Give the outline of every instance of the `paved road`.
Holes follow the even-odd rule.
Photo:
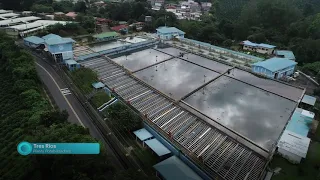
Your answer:
[[[66,110],[69,114],[68,121],[82,126],[88,128],[92,136],[97,139],[104,143],[107,153],[113,157],[113,160],[116,166],[123,168],[120,162],[117,160],[115,155],[109,145],[107,144],[98,130],[92,122],[89,117],[86,113],[86,110],[82,106],[76,97],[71,93],[73,92],[68,92],[67,87],[64,83],[60,77],[50,65],[43,61],[37,58],[36,63],[36,69],[40,78],[44,83],[47,87],[55,102],[60,109],[61,110]]]

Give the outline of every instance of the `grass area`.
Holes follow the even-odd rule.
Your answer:
[[[91,99],[91,100],[93,104],[96,108],[100,107],[101,105],[107,102],[112,98],[108,96],[108,94],[103,91],[96,93]]]
[[[93,90],[92,83],[97,82],[98,80],[97,74],[93,71],[91,69],[85,68],[81,68],[72,72],[71,75],[74,82],[80,89],[83,93],[87,94],[91,92]]]
[[[272,180],[319,180],[320,178],[320,144],[317,142],[312,142],[310,145],[309,150],[307,156],[307,158],[301,162],[302,163],[296,165],[291,163],[285,159],[280,156],[276,155],[273,159],[270,165],[273,169],[277,167],[279,167],[282,169],[279,174],[273,176]]]

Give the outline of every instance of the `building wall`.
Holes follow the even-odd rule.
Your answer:
[[[49,45],[47,45],[48,51],[53,54],[55,54],[59,52],[60,53],[66,51],[72,51],[72,43],[67,43],[65,44]]]
[[[300,163],[301,161],[302,157],[301,157],[286,150],[281,148],[278,148],[278,153],[283,157],[293,163]]]
[[[259,66],[254,66],[253,64],[252,69],[252,71],[260,74],[264,74],[266,76],[270,78],[274,78],[275,74],[278,73],[277,79],[279,79],[283,77],[292,75],[294,72],[295,66],[291,66],[279,71],[273,72],[270,71],[264,68]]]
[[[29,47],[34,48],[38,47],[39,45],[38,44],[34,44],[28,41],[25,41],[24,39],[24,44]]]
[[[180,38],[184,38],[184,34],[181,33],[161,33],[157,31],[157,35],[160,39],[165,40],[170,40],[176,36],[178,34],[178,35]]]
[[[273,54],[274,50],[274,48],[268,49],[270,48],[264,48],[258,47],[258,48],[250,46],[244,45],[243,48],[243,50],[247,50],[257,52],[263,54],[269,54],[269,55]]]
[[[274,48],[262,48],[260,47],[256,49],[256,52],[263,54],[270,54],[268,55],[273,54]]]

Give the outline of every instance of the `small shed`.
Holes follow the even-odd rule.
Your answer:
[[[308,105],[313,106],[314,106],[316,102],[316,98],[312,96],[306,95],[305,94],[301,102]]]
[[[307,137],[302,136],[293,132],[286,130],[285,130],[280,139],[277,146],[278,146],[278,153],[288,160],[293,163],[300,163],[302,158],[306,158],[310,142],[310,139]]]
[[[173,156],[153,166],[156,170],[156,175],[162,179],[171,180],[202,180],[202,178],[197,174],[188,166],[184,163],[178,158],[175,156]]]
[[[255,63],[252,66],[252,71],[257,73],[262,74],[270,78],[276,79],[285,78],[288,76],[292,75],[294,73],[295,67],[297,63],[293,61],[286,58],[282,58],[274,57],[273,58],[267,59],[267,60]]]
[[[117,39],[119,36],[119,34],[115,32],[106,32],[98,34],[97,34],[92,37],[96,40],[94,41],[100,41],[98,42],[105,41],[109,41]]]
[[[170,154],[171,154],[171,151],[167,148],[160,142],[156,139],[154,139],[156,138],[144,141],[145,144],[154,152],[160,157]]]
[[[153,138],[153,135],[148,131],[144,128],[137,130],[133,132],[135,134],[136,138],[136,140],[139,139],[143,144],[144,147],[144,141],[149,140]]]
[[[68,12],[68,13],[64,15],[73,19],[75,19],[77,15],[75,12]]]
[[[293,52],[288,50],[277,50],[276,49],[275,54],[277,57],[286,58],[290,60],[296,61],[294,60],[296,60],[295,56]]]
[[[30,36],[23,39],[24,40],[24,44],[29,47],[33,48],[37,48],[38,47],[42,44],[44,44],[44,39],[41,38],[36,36]]]
[[[65,63],[69,70],[72,71],[77,69],[80,68],[80,64],[78,63],[74,60],[66,60]]]
[[[259,44],[257,43],[252,42],[248,40],[245,40],[240,43],[243,47],[244,50],[254,51],[262,54],[273,54],[276,47],[276,46],[268,44],[262,43]]]
[[[95,82],[97,83],[92,83],[92,86],[95,88],[93,89],[99,90],[97,89],[101,89],[105,87],[105,83],[104,85],[102,82]]]
[[[119,25],[117,26],[111,27],[112,30],[118,32],[122,32],[127,33],[128,31],[128,25],[124,24],[123,25]]]

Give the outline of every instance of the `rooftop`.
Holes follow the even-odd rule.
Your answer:
[[[13,13],[11,12],[6,13],[0,14],[0,18],[7,18],[17,16],[19,16],[19,14]]]
[[[95,82],[97,83],[92,83],[92,86],[96,89],[97,89],[105,87],[105,85],[101,82]]]
[[[248,40],[244,40],[246,41],[242,41],[243,46],[244,45],[256,47],[261,47],[268,48],[271,49],[269,48],[274,48],[277,46],[262,43],[258,44],[259,43],[254,43]]]
[[[24,40],[30,42],[34,44],[43,44],[44,43],[44,39],[40,38],[36,36],[31,36],[24,38]]]
[[[144,141],[145,144],[149,147],[160,157],[171,153],[171,151],[167,148],[160,142],[156,139],[154,139],[156,138]]]
[[[54,34],[50,34],[43,36],[42,39],[46,40],[58,38],[62,38],[58,35]]]
[[[75,60],[66,60],[65,63],[71,65],[78,64]]]
[[[153,166],[161,175],[164,179],[169,180],[202,180],[202,178],[198,175],[189,167],[185,164],[178,158],[175,156],[173,156]]]
[[[304,96],[301,102],[302,102],[309,105],[314,106],[316,101],[316,98],[308,95],[304,95]]]
[[[7,13],[11,12],[11,11],[0,9],[0,14]]]
[[[137,137],[142,141],[144,141],[148,139],[153,137],[153,135],[148,131],[144,128],[137,130],[133,132],[136,136]]]
[[[299,108],[297,108],[294,112],[286,128],[286,130],[293,132],[300,135],[301,136],[307,137],[308,133],[309,132],[311,123],[312,123],[314,114],[310,112]],[[313,116],[311,115],[313,114]]]
[[[279,141],[277,146],[280,148],[285,149],[285,150],[290,152],[301,157],[305,158],[307,154],[309,145],[310,143],[310,139],[308,138],[295,133],[287,130],[285,130]]]
[[[283,57],[291,60],[295,60],[295,56],[292,51],[286,50],[277,50],[276,53],[277,56],[283,56]]]
[[[56,23],[65,24],[69,22],[65,21],[61,21],[47,20],[46,20],[37,20],[37,21],[30,23],[22,24],[9,27],[6,28],[10,29],[14,29],[17,30],[22,31],[34,28],[43,27],[45,27],[51,25],[58,24]]]
[[[120,25],[112,27],[110,28],[115,31],[119,31],[123,29],[129,27],[127,25],[123,24],[124,25]]]
[[[184,34],[186,33],[174,27],[158,27],[156,30],[161,33],[179,33]]]
[[[97,34],[92,37],[96,38],[101,39],[110,37],[119,36],[117,32],[106,32],[98,34]]]
[[[37,20],[41,19],[41,18],[33,16],[28,16],[30,17],[23,17],[11,19],[4,20],[0,21],[0,26],[10,26],[10,24],[23,23],[25,23],[29,21]]]
[[[288,67],[296,65],[297,63],[293,61],[286,58],[282,58],[274,57],[269,59],[268,59],[264,61],[258,62],[253,64],[253,66],[259,66],[269,70],[272,72],[275,72],[283,69]]]

